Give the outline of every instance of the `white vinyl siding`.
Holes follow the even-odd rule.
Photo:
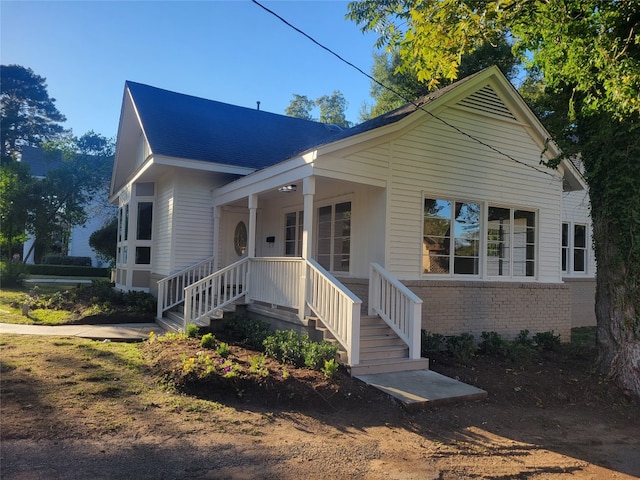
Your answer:
[[[194,175],[190,176],[183,176],[176,179],[173,209],[173,222],[175,229],[175,245],[173,249],[174,258],[173,271],[179,270],[211,256],[213,251],[213,220],[211,194],[212,184],[211,179],[203,175]]]
[[[559,174],[540,166],[540,149],[530,137],[525,127],[510,121],[505,121],[482,115],[472,115],[466,111],[452,108],[438,114],[442,119],[516,159],[517,162],[495,152],[437,120],[428,118],[390,143],[392,160],[390,170],[387,257],[387,268],[402,279],[420,279],[422,225],[421,220],[423,198],[471,198],[477,201],[494,202],[525,210],[538,212],[538,225],[537,280],[547,282],[560,282],[560,269],[558,263],[560,239],[560,202],[562,186]]]
[[[154,212],[156,216],[156,234],[154,238],[154,249],[155,253],[153,267],[153,271],[163,275],[168,275],[172,273],[172,244],[174,232],[173,225],[173,210],[174,192],[172,183],[160,182],[155,186],[157,187],[156,198],[157,207]]]

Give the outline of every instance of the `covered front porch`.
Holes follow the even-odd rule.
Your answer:
[[[225,308],[235,304],[245,304],[248,310],[276,318],[291,318],[296,325],[323,330],[325,337],[340,344],[344,363],[351,368],[352,374],[428,367],[427,361],[420,358],[421,300],[380,265],[384,260],[384,238],[374,232],[384,232],[385,189],[381,185],[308,175],[292,177],[289,172],[271,176],[264,172],[258,172],[216,190],[213,195],[214,225],[214,257],[161,280],[158,284],[158,319],[177,308],[182,312],[182,329],[188,324],[207,325],[213,319],[221,317]],[[337,276],[368,279],[368,304],[364,310],[362,301],[338,280]],[[297,172],[310,170],[302,166]]]

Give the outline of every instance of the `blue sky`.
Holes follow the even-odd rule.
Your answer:
[[[260,101],[262,110],[282,114],[295,94],[305,95],[311,99],[341,91],[348,102],[347,119],[357,123],[363,102],[369,102],[370,80],[248,0],[223,1],[47,1],[1,0],[0,5],[0,59],[3,64],[16,64],[31,68],[37,74],[46,78],[49,95],[56,99],[57,108],[68,118],[65,126],[79,136],[91,129],[108,137],[116,137],[125,80],[130,80],[192,95],[252,108]],[[265,6],[369,74],[376,36],[363,34],[355,23],[344,19],[347,9],[347,1],[261,1]]]

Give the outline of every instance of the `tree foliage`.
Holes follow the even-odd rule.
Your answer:
[[[320,115],[318,121],[324,123],[336,125],[348,128],[351,124],[347,121],[345,112],[348,103],[341,92],[336,90],[330,95],[324,95],[315,100],[310,100],[307,96],[295,94],[289,105],[285,110],[285,115],[306,120],[316,121],[312,113],[315,106],[319,108]]]
[[[55,99],[50,97],[47,91],[46,79],[34,73],[31,69],[16,65],[0,65],[0,81],[2,89],[0,96],[0,153],[3,162],[15,156],[20,151],[21,145],[39,146],[44,142],[58,138],[64,130],[60,124],[67,119],[58,111],[55,105]]]
[[[56,167],[48,171],[45,178],[33,182],[28,221],[26,227],[27,231],[33,236],[37,260],[47,253],[57,253],[66,254],[66,248],[70,231],[73,227],[85,224],[89,215],[96,213],[88,211],[88,205],[97,203],[93,198],[102,195],[106,198],[107,186],[114,150],[113,141],[91,131],[80,137],[72,137],[68,140],[46,144],[46,150],[52,155],[61,154],[61,160]]]
[[[521,89],[568,157],[581,156],[589,186],[597,268],[596,316],[598,323],[599,362],[603,370],[630,392],[640,396],[640,188],[640,2],[636,0],[363,0],[350,3],[348,17],[361,25],[363,30],[379,32],[378,45],[398,50],[400,58],[399,72],[412,72],[431,89],[459,76],[462,57],[488,42],[493,44],[501,37],[511,38],[515,52],[522,58],[531,74]]]
[[[285,110],[285,114],[291,117],[298,118],[306,120],[313,120],[312,111],[315,105],[315,102],[304,95],[294,94],[292,99],[289,105]]]
[[[116,252],[117,246],[117,232],[118,224],[117,217],[114,216],[111,220],[106,223],[102,228],[92,233],[89,239],[89,244],[101,260],[107,264],[111,265],[115,265]]]
[[[374,104],[368,109],[363,109],[360,120],[365,121],[383,114],[400,107],[405,104],[428,94],[430,89],[426,83],[419,81],[415,71],[401,68],[402,62],[398,48],[386,53],[374,53],[374,64],[371,71],[371,75],[374,79],[371,83],[371,96]],[[462,56],[459,68],[459,77],[465,77],[493,65],[498,65],[507,78],[512,79],[516,76],[519,60],[513,52],[505,37],[501,37],[496,45],[486,42],[478,47],[478,49]],[[439,82],[440,86],[448,85],[453,80],[449,79],[443,79]]]

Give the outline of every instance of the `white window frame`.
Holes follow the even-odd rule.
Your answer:
[[[292,257],[302,257],[302,241],[303,231],[304,211],[300,209],[294,209],[292,210],[287,210],[283,212],[283,225],[282,229],[283,233],[283,256]],[[294,226],[294,238],[293,243],[295,246],[295,251],[292,255],[287,253],[287,229],[289,228],[287,224],[287,216],[292,214],[295,214],[296,218],[296,222]]]
[[[453,277],[461,279],[476,279],[481,277],[483,270],[483,223],[485,207],[484,202],[470,199],[451,198],[446,196],[434,195],[423,195],[422,206],[421,239],[421,261],[420,270],[423,278],[448,278]],[[424,248],[424,236],[425,200],[449,201],[451,209],[449,219],[450,224],[449,247],[449,254],[441,257],[447,257],[449,261],[448,269],[448,273],[433,273],[425,272],[425,259],[430,255],[425,255]],[[456,258],[455,251],[455,204],[474,204],[479,206],[479,221],[478,238],[477,273],[455,273],[455,262]],[[476,258],[474,257],[462,257],[465,258]]]
[[[562,222],[562,229],[567,228],[567,244],[565,245],[561,237],[561,263],[566,252],[566,268],[562,269],[563,275],[572,276],[586,276],[590,274],[589,267],[590,235],[590,226],[588,223],[576,222]],[[575,255],[577,250],[581,250],[584,260],[584,270],[575,270]],[[584,246],[576,246],[576,227],[584,227]]]
[[[528,282],[537,280],[539,275],[540,261],[540,209],[490,201],[481,201],[468,198],[455,198],[444,195],[432,194],[423,192],[422,199],[420,234],[420,279],[434,279],[479,280]],[[451,216],[455,215],[453,207],[455,203],[472,203],[480,206],[479,251],[479,257],[478,274],[454,273],[454,265],[455,255],[449,254],[450,266],[449,273],[425,273],[423,265],[424,255],[423,246],[424,236],[425,199],[445,200],[451,202],[452,209]],[[509,232],[508,246],[509,250],[509,262],[508,271],[500,275],[489,274],[489,255],[488,251],[489,241],[489,211],[490,207],[502,208],[509,211],[509,223],[512,227]],[[527,242],[530,238],[525,237],[524,247],[514,244],[514,237],[518,234],[513,227],[515,223],[514,218],[516,211],[528,212],[534,215],[533,236],[533,243]],[[514,251],[518,248],[525,248],[524,265],[525,275],[514,274]],[[533,266],[533,275],[526,275],[527,262],[531,262]],[[533,259],[529,261],[526,252],[527,247],[533,250]],[[454,242],[453,237],[449,241]],[[453,217],[450,221],[454,222]]]
[[[539,209],[531,208],[503,204],[494,202],[486,202],[486,207],[484,219],[485,225],[484,224],[485,233],[484,237],[485,245],[484,250],[485,256],[484,263],[486,270],[486,278],[493,280],[511,280],[515,281],[534,280],[538,278],[539,264]],[[491,207],[509,209],[509,222],[510,228],[508,234],[509,236],[507,244],[509,251],[509,259],[508,272],[501,275],[492,275],[489,268],[488,240],[489,220],[489,212]],[[525,253],[524,259],[525,271],[525,275],[519,275],[515,273],[516,257],[515,251],[523,247],[514,241],[517,235],[522,232],[516,232],[515,211],[528,212],[534,214],[533,237],[533,243],[528,242],[528,237],[525,237],[525,241],[524,245]],[[533,261],[533,275],[526,275],[527,263]],[[532,245],[534,255],[533,260],[529,260],[527,254],[527,248]],[[525,229],[530,227],[525,226]]]
[[[353,221],[353,201],[349,198],[334,199],[331,203],[323,203],[315,208],[314,222],[315,224],[315,258],[318,263],[322,264],[319,258],[320,226],[320,209],[330,207],[331,211],[330,242],[328,254],[322,254],[329,256],[329,268],[324,267],[330,272],[342,275],[349,275],[352,267],[352,241],[353,237],[352,233]],[[336,226],[336,206],[348,202],[350,206],[349,211],[351,213],[350,220],[349,251],[348,255],[349,267],[347,270],[335,270],[334,260],[336,256],[335,247],[336,234],[335,230]]]

